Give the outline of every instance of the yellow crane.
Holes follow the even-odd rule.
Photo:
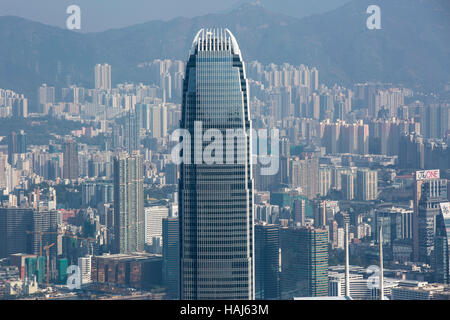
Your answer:
[[[66,233],[66,236],[76,239],[85,240],[87,241],[88,249],[88,253],[89,255],[89,251],[91,244],[91,242],[96,242],[96,239],[94,238],[89,238],[91,237],[86,238],[75,235],[67,235]],[[93,255],[93,252],[92,253]]]
[[[42,256],[42,236],[44,235],[55,234],[60,235],[63,233],[57,232],[51,232],[33,231],[26,231],[27,234],[38,234],[40,239],[40,255],[38,256]]]
[[[45,246],[44,245],[44,250],[46,250],[47,263],[46,264],[46,273],[47,287],[49,287],[49,280],[50,276],[49,265],[50,261],[49,260],[49,250],[51,247],[55,245],[55,243],[52,243],[52,244]]]

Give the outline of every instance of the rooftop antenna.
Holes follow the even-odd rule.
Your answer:
[[[349,269],[349,240],[348,223],[345,223],[345,295],[346,297],[350,297],[350,288]]]
[[[379,276],[380,287],[379,285],[380,291],[380,300],[384,300],[384,285],[383,266],[383,241],[382,226],[380,223],[379,236],[379,260],[380,267]]]

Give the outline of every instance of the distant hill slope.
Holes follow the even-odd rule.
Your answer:
[[[15,89],[33,96],[40,83],[45,82],[51,85],[64,86],[67,81],[93,87],[93,68],[96,63],[108,62],[112,65],[113,83],[125,81],[146,81],[147,73],[136,67],[138,63],[159,58],[169,58],[186,59],[190,45],[197,30],[202,27],[228,27],[236,36],[246,61],[258,60],[264,63],[280,63],[305,64],[318,67],[321,79],[329,84],[337,83],[348,84],[358,81],[375,80],[398,83],[420,84],[431,88],[450,81],[450,8],[448,0],[376,0],[382,12],[382,30],[367,30],[366,25],[366,9],[374,0],[354,0],[333,11],[300,19],[272,12],[258,5],[246,4],[231,12],[223,14],[212,14],[194,18],[178,18],[167,22],[153,21],[125,28],[96,33],[84,34],[52,27],[15,17],[0,17],[0,87]]]
[[[254,2],[259,3],[264,7],[271,11],[280,13],[288,15],[299,18],[302,18],[310,15],[323,13],[337,8],[349,2],[351,0],[240,0],[233,6],[236,8],[246,3],[250,3]]]

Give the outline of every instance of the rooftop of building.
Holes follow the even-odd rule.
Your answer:
[[[151,259],[153,260],[157,260],[162,258],[162,255],[156,254],[145,253],[139,252],[135,252],[137,253],[121,254],[105,254],[101,256],[97,256],[94,258],[98,259],[109,260],[147,260]]]
[[[218,28],[214,28],[208,29],[203,28],[198,31],[193,41],[190,53],[192,56],[195,52],[204,51],[229,51],[240,56],[241,58],[241,52],[236,39],[229,29]]]
[[[347,296],[325,296],[321,297],[294,297],[294,300],[353,300],[351,297]]]

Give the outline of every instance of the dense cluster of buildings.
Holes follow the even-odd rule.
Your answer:
[[[196,36],[187,62],[167,59],[141,63],[138,67],[149,74],[149,84],[113,84],[110,77],[115,67],[107,64],[93,66],[95,87],[91,89],[73,85],[63,88],[45,84],[38,88],[38,103],[31,108],[23,95],[0,88],[0,117],[27,120],[44,130],[47,119],[77,122],[80,127],[63,136],[53,131],[47,144],[30,143],[31,134],[25,126],[4,136],[0,148],[0,294],[8,297],[33,295],[49,288],[64,293],[73,277],[71,266],[79,271],[79,285],[73,290],[115,294],[134,289],[168,299],[290,299],[306,297],[345,297],[347,280],[351,299],[380,299],[379,287],[370,286],[371,274],[366,267],[378,264],[381,226],[385,268],[384,295],[391,299],[447,299],[450,295],[449,255],[450,215],[449,211],[450,141],[449,102],[418,96],[410,89],[388,84],[364,83],[348,88],[336,85],[330,88],[319,82],[319,71],[316,67],[269,64],[265,66],[256,61],[245,65],[236,40],[229,31],[201,30]],[[236,163],[206,165],[195,162],[196,148],[184,151],[193,161],[180,164],[173,161],[172,131],[181,127],[194,136],[197,121],[222,133],[229,129],[241,129],[241,143],[235,144]],[[279,139],[268,152],[278,162],[278,170],[270,175],[262,174],[263,164],[249,162],[259,151],[245,132],[250,129],[279,129]],[[346,236],[349,242],[351,268],[347,278],[343,267]]]

